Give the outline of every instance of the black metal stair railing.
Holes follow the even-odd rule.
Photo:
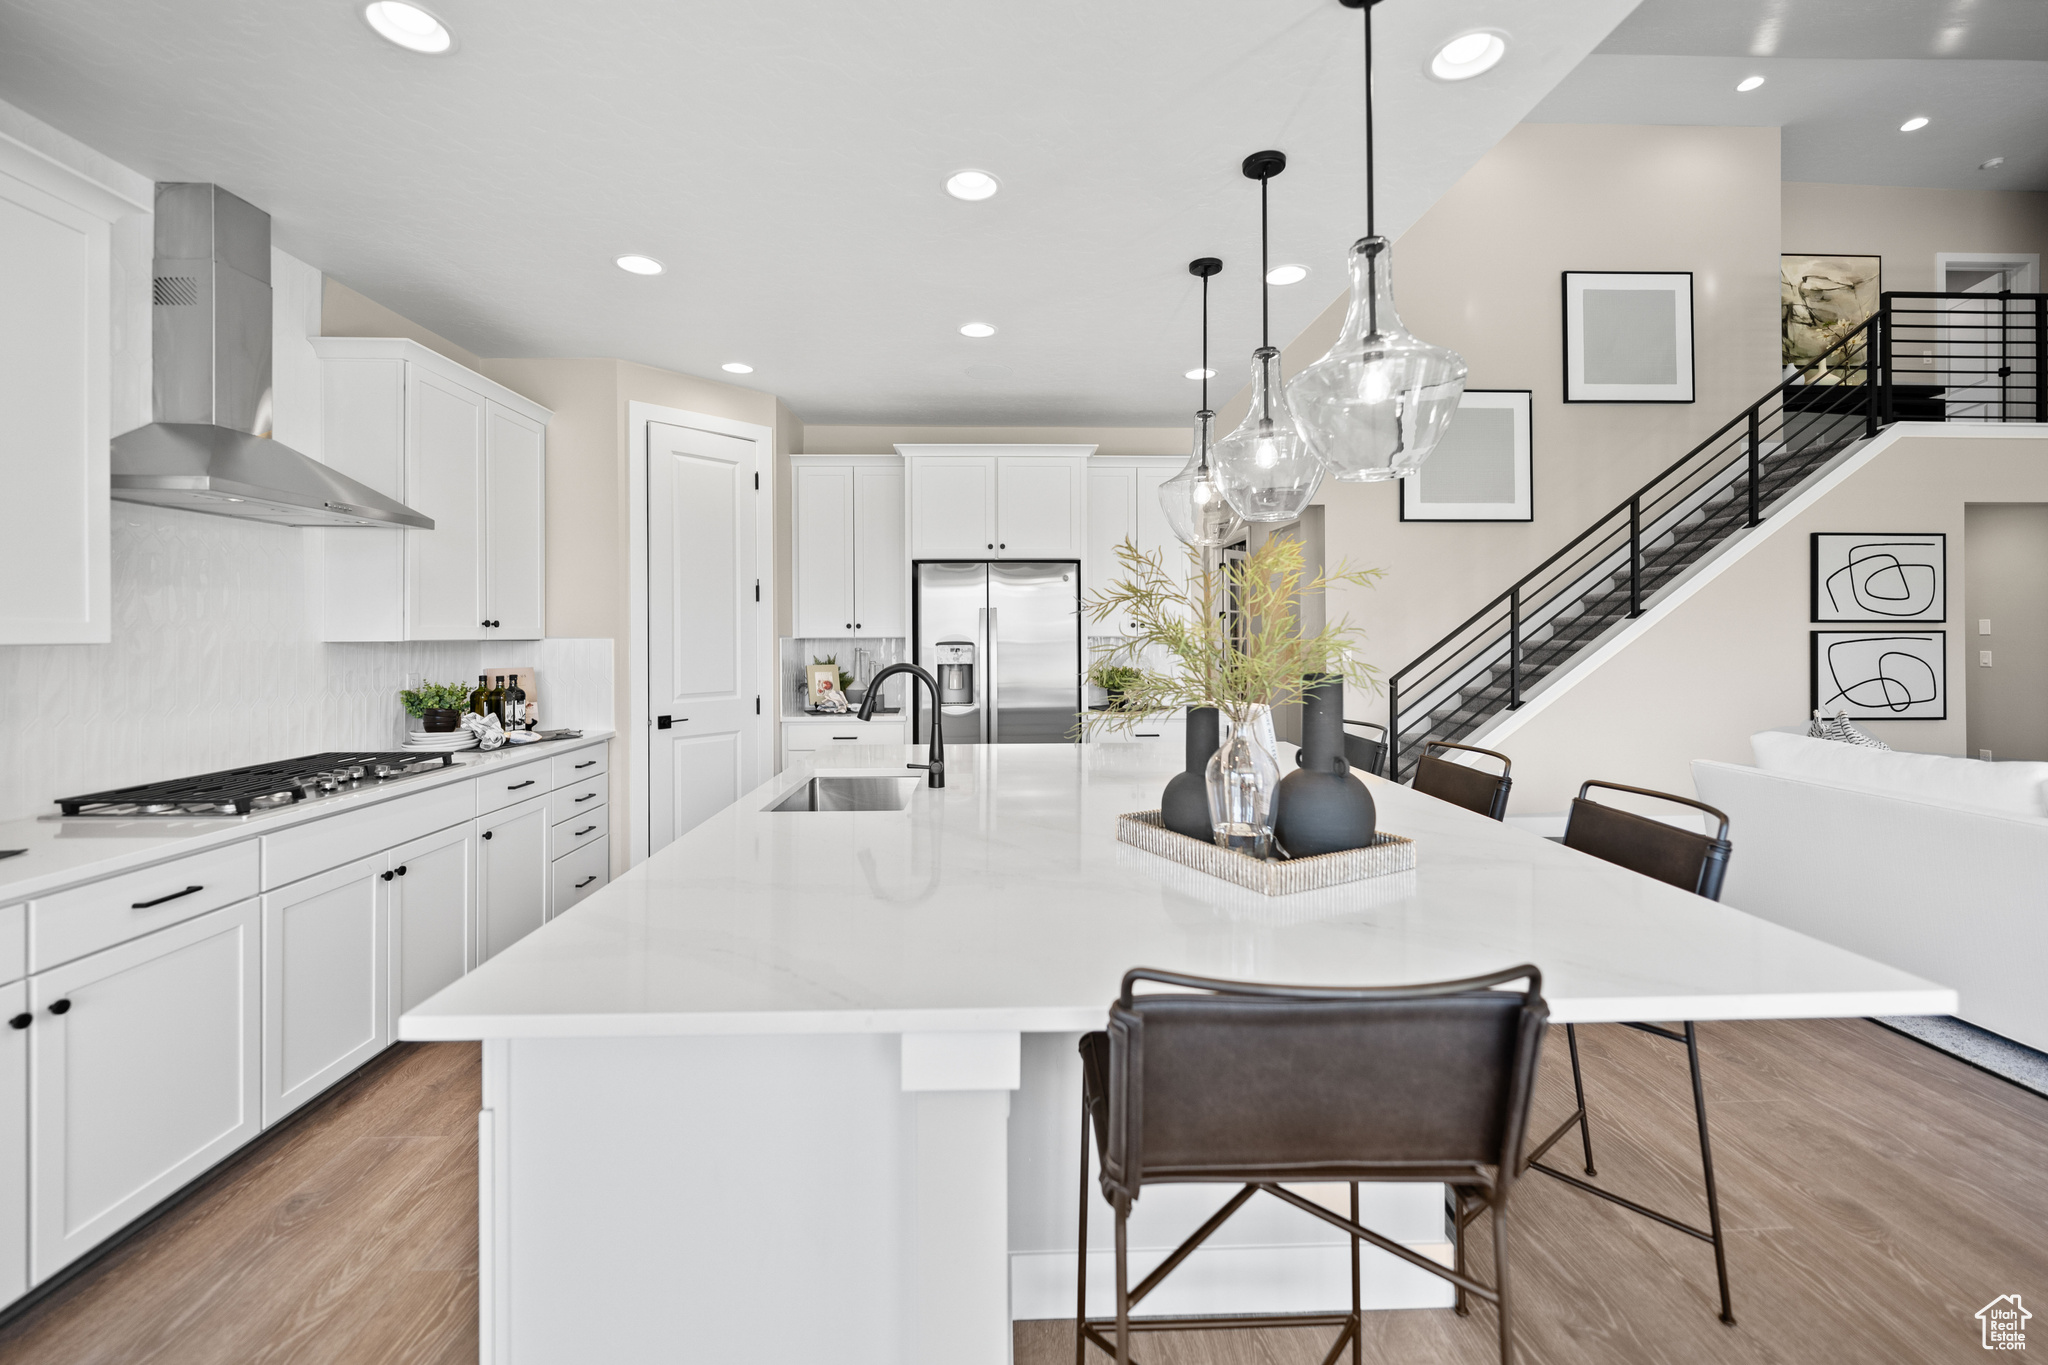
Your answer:
[[[1761,523],[1779,502],[1837,456],[1894,421],[2037,421],[2045,411],[2040,345],[2048,324],[2048,295],[1896,293],[1884,294],[1878,311],[1813,362],[1789,369],[1783,380],[1407,665],[1389,675],[1386,773],[1404,781],[1427,740],[1461,741],[1494,715],[1523,706],[1535,686],[1635,617],[1726,539]]]

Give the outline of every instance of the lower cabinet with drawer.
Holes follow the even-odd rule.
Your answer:
[[[263,1123],[273,1124],[379,1053],[390,1042],[388,1005],[387,892],[391,870],[386,856],[381,854],[312,876],[263,897]]]
[[[549,886],[548,870],[549,800],[542,795],[478,819],[479,965],[540,926],[546,917]]]
[[[553,915],[558,917],[607,883],[608,875],[608,840],[601,835],[553,862]]]
[[[877,717],[865,723],[850,714],[842,720],[824,721],[786,721],[782,724],[784,764],[821,750],[856,745],[899,745],[908,743],[906,721],[901,717]]]
[[[44,1280],[255,1136],[261,1129],[261,928],[258,902],[252,898],[28,978],[28,1044],[32,1059],[30,1179],[32,1280]]]

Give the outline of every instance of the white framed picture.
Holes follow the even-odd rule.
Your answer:
[[[1842,631],[1812,630],[1811,708],[1834,714],[1838,709],[1850,718],[1878,720],[1946,719],[1946,631]]]
[[[1593,272],[1563,271],[1565,402],[1654,403],[1689,403],[1694,401],[1692,272]]]
[[[1527,390],[1466,390],[1439,444],[1420,468],[1400,479],[1400,517],[1401,521],[1526,522],[1533,520],[1532,433],[1532,393]]]
[[[1944,622],[1946,615],[1946,539],[1944,533],[1815,533],[1811,535],[1811,621],[1815,623],[1844,622]]]

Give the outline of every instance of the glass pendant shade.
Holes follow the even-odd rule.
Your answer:
[[[1224,547],[1242,538],[1245,528],[1242,520],[1226,500],[1215,476],[1212,460],[1212,412],[1205,410],[1198,413],[1194,449],[1187,467],[1161,485],[1159,492],[1161,506],[1172,532],[1186,545],[1204,548]]]
[[[1455,415],[1468,372],[1458,353],[1419,340],[1402,327],[1394,306],[1390,243],[1384,237],[1366,236],[1355,243],[1349,256],[1353,295],[1341,335],[1327,355],[1297,374],[1287,388],[1288,402],[1304,435],[1339,480],[1364,482],[1398,478],[1416,469],[1429,457]]]
[[[1326,464],[1297,426],[1280,383],[1280,351],[1265,345],[1254,353],[1253,382],[1249,412],[1240,427],[1215,444],[1212,466],[1225,497],[1236,513],[1248,522],[1280,523],[1298,519],[1318,491]]]

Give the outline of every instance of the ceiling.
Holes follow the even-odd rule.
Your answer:
[[[1184,421],[1194,407],[1200,291],[1185,262],[1212,253],[1227,263],[1214,285],[1218,398],[1237,388],[1258,334],[1256,187],[1237,170],[1245,153],[1278,146],[1292,163],[1273,185],[1273,260],[1311,266],[1306,283],[1273,291],[1272,335],[1290,339],[1343,290],[1343,251],[1364,228],[1358,15],[1332,0],[1100,0],[711,3],[706,0],[431,0],[459,39],[453,55],[423,59],[373,37],[351,0],[0,0],[0,97],[157,180],[214,180],[273,214],[276,244],[469,349],[488,356],[613,356],[706,376],[733,360],[757,367],[742,383],[780,395],[807,422],[1151,425]],[[1375,12],[1381,51],[1381,230],[1397,235],[1613,31],[1636,0],[1391,0]],[[1479,27],[1507,36],[1508,57],[1485,77],[1448,85],[1425,75],[1426,60],[1445,40]],[[968,165],[993,171],[1005,188],[979,205],[949,199],[942,179]],[[668,263],[660,277],[629,277],[610,262],[631,251]],[[971,320],[999,328],[985,341],[957,334]]]
[[[1958,189],[2045,190],[2048,181],[2048,0],[1646,0],[1530,115],[1530,122],[1782,126],[1785,180]],[[1753,74],[1766,77],[1763,87],[1737,94],[1735,83]],[[1900,124],[1917,115],[1930,120],[1923,129],[1902,134]],[[2005,159],[1996,169],[1978,169],[1995,156]]]

